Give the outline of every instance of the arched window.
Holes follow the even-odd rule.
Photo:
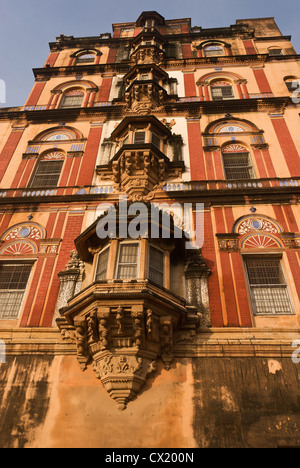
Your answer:
[[[255,178],[255,174],[250,154],[247,148],[241,145],[237,144],[231,144],[225,146],[222,151],[223,161],[224,166],[225,176],[227,180],[247,180]]]
[[[57,152],[47,153],[38,163],[31,183],[31,188],[57,187],[60,177],[62,169],[64,162],[64,154]]]
[[[226,81],[215,81],[210,84],[211,88],[212,100],[215,101],[221,101],[226,100],[235,99],[235,95],[234,92],[233,87],[230,82]]]
[[[219,56],[223,56],[224,55],[224,51],[222,46],[215,44],[213,45],[211,44],[204,47],[204,53],[205,57]]]
[[[85,94],[83,90],[77,89],[72,89],[74,90],[67,91],[64,95],[61,102],[60,107],[61,108],[74,108],[81,107],[83,101],[84,95]]]

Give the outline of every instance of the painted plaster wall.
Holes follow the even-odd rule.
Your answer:
[[[124,412],[119,411],[116,404],[108,395],[90,367],[83,374],[74,356],[20,356],[8,358],[7,364],[0,365],[0,414],[1,418],[0,443],[1,448],[199,448],[245,448],[291,446],[300,446],[300,394],[299,388],[300,368],[289,359],[257,358],[205,358],[189,360],[176,360],[168,372],[160,364],[154,375],[148,379],[140,393]]]

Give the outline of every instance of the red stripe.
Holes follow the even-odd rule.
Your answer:
[[[0,168],[0,181],[2,180],[8,166],[15,152],[21,138],[23,134],[24,130],[22,129],[23,130],[16,131],[12,131],[8,138],[6,143],[0,155],[0,159],[1,163]]]
[[[202,142],[200,125],[200,121],[188,121],[187,124],[188,135],[189,147],[190,160],[191,174],[191,181],[206,180],[205,169]]]
[[[89,134],[85,152],[84,154],[81,168],[77,184],[80,186],[91,186],[95,170],[97,156],[101,138],[102,130],[102,126],[98,127],[92,127]]]
[[[285,120],[282,116],[282,118],[277,118],[271,119],[274,128],[280,145],[288,167],[291,176],[296,177],[300,177],[300,160],[298,152],[287,125]]]

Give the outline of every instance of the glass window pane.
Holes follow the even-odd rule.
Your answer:
[[[123,244],[120,246],[119,257],[118,268],[117,279],[133,279],[137,278],[138,274],[138,252],[139,244],[133,244]]]
[[[69,96],[64,96],[63,100],[60,107],[63,108],[72,108],[81,107],[83,99],[83,95],[71,95]]]
[[[161,251],[151,246],[150,245],[149,256],[149,279],[155,283],[162,286],[164,285],[164,253]]]
[[[99,255],[98,262],[97,272],[96,277],[96,281],[105,280],[107,276],[107,271],[109,255],[109,249],[107,249]]]
[[[160,145],[161,141],[159,137],[156,134],[152,133],[152,144],[153,144],[159,149],[160,149]]]

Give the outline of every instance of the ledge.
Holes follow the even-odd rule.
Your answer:
[[[175,337],[174,352],[174,358],[203,358],[208,357],[235,358],[291,358],[295,348],[291,347],[294,340],[300,339],[300,328],[288,329],[272,328],[268,329],[244,328],[212,328],[210,329],[200,329],[194,337],[184,330],[179,331]],[[31,355],[76,355],[76,344],[70,339],[62,339],[59,329],[48,328],[0,329],[0,339],[6,343],[6,356]]]

